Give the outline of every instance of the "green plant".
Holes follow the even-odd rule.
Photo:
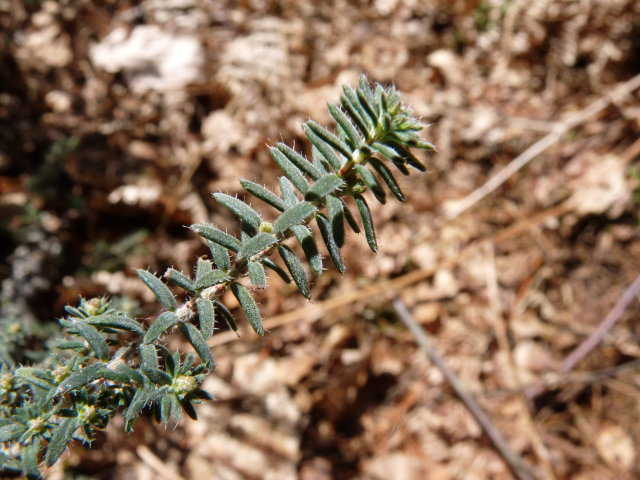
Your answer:
[[[158,421],[167,422],[170,418],[179,419],[183,412],[196,419],[195,404],[211,398],[200,386],[206,374],[215,368],[214,358],[207,344],[219,317],[234,331],[237,324],[230,310],[221,302],[222,294],[230,288],[256,334],[263,335],[262,318],[253,296],[240,280],[246,277],[255,288],[266,287],[265,266],[296,286],[307,299],[311,294],[303,263],[287,243],[294,238],[299,243],[313,273],[320,276],[324,268],[311,225],[314,221],[333,263],[342,274],[346,270],[340,251],[345,239],[345,223],[357,233],[361,230],[345,199],[352,197],[368,244],[375,253],[377,246],[371,213],[363,195],[368,189],[380,203],[386,203],[384,184],[400,202],[405,198],[388,165],[390,161],[404,176],[409,174],[408,166],[424,172],[425,166],[410,152],[410,148],[434,149],[417,134],[423,127],[400,102],[397,90],[376,85],[373,91],[363,76],[357,88],[344,87],[340,105],[329,104],[329,110],[337,124],[337,136],[311,120],[302,126],[312,146],[312,161],[282,143],[271,148],[271,155],[284,174],[279,179],[280,195],[248,180],[240,180],[245,190],[279,212],[274,222],[263,221],[259,214],[244,201],[222,193],[213,194],[219,204],[231,211],[241,222],[240,239],[207,224],[191,225],[192,230],[208,241],[212,260],[198,259],[193,278],[170,268],[163,276],[167,282],[186,290],[186,300],[180,305],[163,280],[143,269],[137,274],[155,295],[165,311],[147,325],[113,308],[106,299],[81,300],[79,307],[66,307],[67,316],[59,321],[65,334],[44,363],[0,371],[0,443],[0,461],[4,471],[20,471],[31,477],[38,477],[41,457],[48,466],[54,464],[73,439],[90,444],[96,429],[103,429],[114,414],[123,412],[126,431],[130,431],[137,416],[149,405]],[[168,351],[161,338],[176,329],[190,342],[198,356]],[[269,256],[277,252],[287,270]]]

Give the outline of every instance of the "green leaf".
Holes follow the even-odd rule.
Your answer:
[[[309,299],[311,298],[311,295],[306,274],[305,274],[304,269],[302,264],[293,251],[287,245],[280,245],[278,248],[278,252],[285,263],[294,281],[302,295]]]
[[[212,286],[220,284],[232,279],[227,273],[216,269],[204,274],[197,279],[195,284],[196,289],[200,290],[208,288]]]
[[[338,247],[342,247],[344,244],[345,235],[344,224],[344,205],[339,198],[332,196],[327,196],[327,214],[335,242]]]
[[[370,118],[363,108],[358,98],[355,90],[344,84],[343,89],[344,95],[340,97],[341,99],[341,103],[346,112],[350,114],[351,117],[361,130],[367,140],[370,140],[371,136],[371,131],[376,123],[372,123]]]
[[[271,147],[270,150],[272,157],[278,166],[295,187],[300,193],[305,193],[309,187],[309,183],[304,176],[302,171],[293,163],[279,150],[275,147]]]
[[[378,125],[378,117],[375,111],[375,107],[370,103],[368,98],[364,91],[360,88],[356,89],[356,94],[361,105],[363,109],[369,117],[373,125]]]
[[[185,337],[191,344],[202,361],[209,369],[215,369],[215,362],[210,349],[200,332],[195,326],[189,323],[182,323],[180,326],[182,332]]]
[[[370,248],[373,252],[377,252],[378,249],[374,231],[373,222],[370,210],[364,198],[359,195],[354,196],[361,218],[364,230],[367,241]]]
[[[53,378],[50,373],[31,367],[22,367],[15,370],[16,377],[28,382],[32,385],[41,389],[49,391],[54,386],[53,382]],[[83,343],[83,349],[84,347],[84,341]]]
[[[238,330],[236,322],[230,310],[223,304],[217,300],[213,300],[213,302],[218,311],[222,316],[229,329],[235,332]]]
[[[340,138],[333,134],[317,123],[310,119],[305,125],[326,143],[339,152],[347,158],[350,158],[352,152],[348,145],[341,140]]]
[[[137,273],[139,277],[154,294],[163,307],[169,310],[174,310],[178,307],[176,301],[173,295],[167,286],[159,279],[156,276],[145,270],[139,269],[138,268]]]
[[[405,175],[410,175],[402,157],[393,149],[385,145],[378,142],[374,142],[372,146],[373,148],[385,157],[392,161],[392,162],[401,173]]]
[[[320,255],[314,238],[310,230],[306,226],[298,225],[291,229],[302,248],[308,260],[313,273],[318,276],[322,274],[323,268],[322,260]]]
[[[311,143],[331,166],[334,171],[340,169],[342,163],[331,146],[328,144],[312,131],[310,128],[303,124],[302,128],[305,134]]]
[[[170,329],[178,323],[180,322],[180,318],[175,313],[169,312],[165,312],[159,316],[149,327],[143,338],[143,343],[149,344],[157,340]]]
[[[0,427],[0,442],[9,442],[17,440],[27,429],[27,427],[21,424],[15,423],[14,424],[10,424]]]
[[[160,393],[154,388],[151,389],[147,388],[138,388],[136,391],[128,407],[124,413],[125,420],[133,420],[146,405],[152,402],[166,390],[163,389]]]
[[[181,399],[180,403],[184,411],[191,419],[196,420],[197,420],[197,413],[192,403],[187,399]]]
[[[209,299],[203,298],[198,298],[196,301],[196,305],[198,313],[200,330],[202,335],[205,339],[209,339],[213,334],[215,326],[215,310],[213,304]]]
[[[316,201],[322,199],[344,185],[344,181],[335,174],[331,173],[322,177],[316,181],[306,193],[305,196],[305,200],[310,201]]]
[[[141,336],[143,336],[145,332],[143,326],[135,320],[122,315],[107,314],[103,314],[98,316],[89,317],[83,322],[98,327],[105,327],[122,330],[126,330]]]
[[[147,368],[158,368],[159,365],[157,352],[156,347],[152,342],[148,344],[143,344],[139,345],[140,359],[141,357],[140,366],[142,369]]]
[[[366,167],[360,164],[354,166],[356,171],[367,186],[372,192],[377,200],[382,204],[386,204],[386,196],[384,191],[381,185],[378,180],[372,172]]]
[[[101,360],[105,360],[109,358],[109,348],[105,339],[99,331],[94,327],[85,323],[81,320],[77,320],[73,322],[73,328],[76,332],[76,333],[84,338],[95,353],[96,357]]]
[[[298,203],[298,199],[293,186],[289,180],[285,177],[279,177],[279,184],[281,193],[285,202],[288,207],[290,207]]]
[[[249,322],[254,330],[259,336],[263,336],[264,332],[262,323],[262,319],[257,305],[251,294],[247,291],[245,287],[238,283],[231,283],[231,289],[238,301]]]
[[[261,263],[254,261],[249,261],[247,265],[249,277],[253,286],[257,288],[262,289],[266,288],[266,280],[267,282],[266,274],[264,268]]]
[[[39,455],[41,447],[41,442],[40,437],[35,437],[30,444],[23,447],[21,453],[21,465],[23,473],[28,479],[39,479],[43,478],[39,470]]]
[[[236,253],[240,247],[240,241],[236,238],[210,225],[204,224],[194,224],[190,228],[204,238],[214,243],[222,246]]]
[[[196,281],[205,275],[213,271],[213,266],[211,261],[205,259],[199,258],[196,264],[196,270],[195,275]]]
[[[372,156],[368,161],[380,176],[387,185],[394,196],[401,202],[405,202],[405,197],[391,171],[387,168],[385,164],[376,158]]]
[[[59,384],[55,393],[56,394],[78,389],[102,377],[102,374],[105,369],[105,365],[100,363],[94,363],[77,371],[72,373]]]
[[[241,179],[240,182],[243,188],[256,197],[271,206],[283,212],[286,208],[286,205],[284,201],[273,192],[254,182],[245,179]]]
[[[221,193],[214,193],[213,195],[217,202],[219,203],[236,215],[241,221],[243,227],[246,227],[248,233],[252,235],[258,232],[261,223],[261,219],[257,212],[244,202],[234,197]]]
[[[344,274],[346,268],[342,260],[339,248],[335,241],[331,225],[328,219],[323,214],[318,214],[316,217],[316,221],[318,225],[321,235],[324,241],[330,256],[334,264],[340,273]]]
[[[118,366],[116,371],[121,374],[127,376],[129,380],[122,383],[137,383],[141,385],[145,384],[145,377],[137,370],[127,365],[123,364]],[[140,345],[146,347],[153,347],[153,345]],[[156,363],[157,366],[157,360]]]
[[[354,149],[362,142],[362,138],[354,125],[347,115],[336,105],[332,103],[328,103],[328,108],[331,115],[342,129],[345,133],[351,145]]]
[[[68,305],[64,307],[64,310],[71,315],[80,318],[86,318],[87,316],[85,313],[76,308]]]
[[[142,370],[149,380],[155,384],[161,386],[170,384],[172,381],[172,377],[165,372],[157,368],[143,368]]]
[[[275,236],[269,233],[261,232],[242,243],[242,245],[238,253],[238,258],[249,258],[260,253],[271,246],[277,243],[277,240]]]
[[[53,429],[52,436],[46,451],[45,462],[49,467],[56,463],[59,458],[66,449],[68,444],[72,439],[74,433],[80,425],[80,418],[75,417],[65,419]]]
[[[347,222],[352,230],[356,233],[360,233],[360,229],[353,215],[350,210],[347,206],[344,200],[340,199],[342,206],[344,214],[344,217]]]
[[[426,166],[412,154],[410,150],[399,144],[393,142],[390,146],[400,154],[404,161],[420,172],[426,171]]]
[[[164,275],[167,280],[175,285],[176,285],[190,293],[192,295],[196,293],[195,288],[193,282],[189,277],[178,271],[172,268],[169,268]]]
[[[334,172],[333,168],[315,146],[312,146],[312,163],[323,175]]]
[[[282,267],[272,260],[267,258],[260,259],[260,261],[263,265],[273,271],[287,284],[291,282],[291,279],[287,273]]]
[[[317,180],[321,175],[321,174],[306,158],[285,144],[279,142],[276,147],[282,153],[299,169],[310,178],[313,180]]]
[[[218,244],[208,240],[208,246],[210,250],[213,260],[218,269],[227,272],[231,269],[230,258],[228,252],[226,248]]]
[[[303,223],[308,218],[314,214],[317,210],[315,206],[308,202],[300,202],[283,212],[274,222],[273,227],[274,232],[279,233],[284,232],[294,226]]]

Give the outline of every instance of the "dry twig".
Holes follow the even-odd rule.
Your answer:
[[[605,317],[597,329],[585,340],[568,355],[561,365],[561,371],[566,372],[572,369],[596,347],[602,340],[608,331],[614,326],[626,309],[629,304],[640,294],[640,275],[638,275],[634,281],[623,293],[618,301]]]
[[[489,439],[496,450],[504,460],[514,477],[520,480],[533,480],[533,476],[524,462],[510,447],[502,435],[485,412],[462,382],[449,367],[435,349],[426,333],[417,323],[401,300],[396,297],[393,301],[394,308],[401,320],[413,335],[420,348],[440,371],[447,382]]]
[[[558,123],[554,126],[551,132],[536,142],[510,162],[507,166],[498,172],[483,185],[461,200],[456,202],[446,209],[445,216],[449,220],[456,218],[503,184],[514,174],[539,155],[558,142],[567,132],[583,123],[606,108],[612,103],[616,103],[640,87],[640,74],[614,87],[611,94],[601,97],[582,110],[570,116],[565,120]]]

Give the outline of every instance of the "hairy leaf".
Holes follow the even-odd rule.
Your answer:
[[[321,175],[321,174],[307,159],[297,152],[285,144],[279,142],[276,147],[282,153],[299,169],[310,178],[313,180],[317,180]]]
[[[317,135],[307,126],[303,124],[302,128],[306,135],[309,140],[312,144],[318,151],[326,161],[332,168],[333,170],[337,170],[341,168],[342,163],[331,146],[328,144]]]
[[[279,177],[279,182],[280,190],[287,207],[290,207],[298,203],[298,199],[293,186],[289,180],[285,177]]]
[[[101,314],[103,315],[89,317],[84,321],[89,324],[98,327],[105,327],[122,330],[126,330],[141,336],[143,336],[145,332],[143,326],[137,321],[122,315],[108,314]]]
[[[190,227],[191,229],[204,238],[224,247],[234,252],[238,252],[240,245],[240,241],[236,238],[210,225],[204,224],[195,224]]]
[[[237,332],[238,328],[235,319],[232,314],[230,310],[223,304],[216,300],[212,300],[215,306],[230,330]]]
[[[308,201],[316,201],[322,199],[344,185],[344,181],[335,174],[331,173],[322,177],[312,185],[305,195],[305,199]]]
[[[156,276],[145,270],[138,269],[137,274],[140,278],[154,294],[162,306],[169,310],[174,310],[178,307],[175,298],[167,286],[159,279]]]
[[[149,327],[143,339],[144,344],[148,344],[154,342],[161,336],[164,334],[175,325],[180,322],[180,318],[175,313],[169,312],[165,312],[158,317]]]
[[[389,189],[392,193],[399,201],[403,202],[405,201],[405,197],[391,171],[387,168],[385,164],[376,158],[372,156],[368,161],[380,176],[387,185]]]
[[[345,239],[344,220],[344,205],[339,198],[332,196],[328,196],[326,200],[327,206],[327,215],[331,228],[335,242],[338,247],[343,247]]]
[[[266,282],[267,280],[264,268],[260,262],[254,261],[249,261],[247,265],[249,277],[254,287],[261,289],[266,288]]]
[[[198,313],[200,330],[204,339],[209,339],[213,335],[215,324],[215,309],[211,300],[204,298],[198,298],[196,301],[196,306]]]
[[[315,206],[308,202],[300,202],[283,212],[276,220],[273,225],[274,232],[278,233],[282,233],[296,225],[303,223],[306,219],[313,215],[317,210]]]
[[[189,277],[178,271],[172,268],[169,268],[164,275],[165,278],[172,283],[182,288],[188,292],[192,295],[196,293],[195,287],[193,281]]]
[[[328,218],[321,214],[317,214],[316,219],[320,231],[330,256],[334,264],[340,273],[343,275],[346,269],[342,259],[339,248],[335,241],[331,225]]]
[[[280,245],[278,248],[278,252],[285,263],[300,292],[308,299],[310,299],[311,295],[306,274],[302,265],[302,264],[293,251],[287,245]]]
[[[299,224],[291,229],[302,248],[308,260],[312,272],[318,276],[322,274],[323,268],[322,259],[319,253],[314,237],[308,227]]]
[[[287,273],[282,267],[272,260],[267,258],[264,258],[259,261],[265,266],[270,269],[276,273],[285,283],[290,283],[291,279]]]
[[[271,206],[283,212],[286,208],[286,205],[284,201],[273,192],[258,184],[245,179],[241,179],[240,182],[244,189],[253,195],[266,203]]]
[[[372,172],[366,167],[360,164],[355,166],[356,171],[364,182],[374,195],[377,200],[382,204],[386,204],[386,196],[384,191],[381,185],[378,180]]]
[[[258,231],[261,223],[261,219],[257,212],[250,207],[249,205],[239,199],[223,193],[214,193],[213,195],[217,202],[219,203],[236,215],[241,221],[244,227],[246,227],[249,234],[253,235]]]
[[[270,148],[271,155],[278,166],[295,187],[299,191],[304,194],[309,187],[309,183],[304,176],[301,170],[279,150],[275,147]]]
[[[217,268],[223,271],[228,272],[231,267],[230,262],[230,258],[228,252],[226,248],[218,244],[208,240],[208,246],[210,250],[213,260]]]
[[[240,306],[252,327],[259,336],[263,336],[264,332],[262,323],[262,319],[257,305],[251,294],[247,291],[245,287],[238,283],[232,283],[231,288],[233,293],[239,302]]]
[[[345,133],[351,145],[351,147],[355,149],[362,142],[362,137],[359,133],[354,125],[347,115],[336,105],[332,103],[328,103],[328,108],[331,115],[342,129]]]
[[[327,130],[323,127],[312,120],[306,122],[307,127],[321,139],[333,148],[339,152],[347,158],[350,158],[351,154],[351,149],[338,137]]]
[[[172,379],[170,375],[163,371],[157,368],[142,368],[144,373],[154,384],[162,386],[163,385],[167,385],[171,383]]]
[[[200,290],[229,281],[231,278],[228,274],[220,270],[215,269],[205,274],[198,278],[195,284],[196,289]]]
[[[377,252],[378,249],[374,231],[373,222],[370,210],[364,198],[359,195],[354,196],[361,218],[364,230],[367,241],[370,248],[373,252]]]
[[[101,377],[102,373],[105,368],[105,365],[100,363],[94,363],[78,371],[74,372],[64,379],[58,386],[55,394],[77,389],[86,385]]]
[[[189,323],[182,323],[180,326],[182,332],[185,337],[191,344],[202,361],[209,369],[215,369],[215,362],[210,349],[200,332],[195,326]]]
[[[376,123],[372,123],[371,119],[362,106],[358,98],[355,90],[348,86],[344,85],[343,88],[343,96],[341,96],[341,104],[354,120],[361,130],[367,140],[370,140],[371,136],[371,132],[375,124]]]
[[[159,363],[158,358],[156,347],[153,343],[146,344],[144,343],[138,346],[141,358],[140,367],[143,368],[158,368]]]
[[[95,353],[96,357],[101,360],[106,360],[109,356],[109,349],[106,340],[96,328],[83,322],[81,319],[77,321],[73,322],[73,328],[76,332],[76,333],[84,338]]]
[[[260,253],[264,250],[277,243],[277,240],[275,236],[268,233],[262,232],[242,243],[242,245],[238,253],[239,258],[249,258]]]

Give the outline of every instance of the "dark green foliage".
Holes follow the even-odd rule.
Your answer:
[[[240,306],[252,327],[259,336],[263,336],[264,332],[262,323],[262,319],[257,305],[251,294],[247,291],[245,287],[238,283],[233,283],[231,286],[231,290],[238,301]]]
[[[176,300],[171,292],[165,284],[159,279],[156,276],[145,270],[140,269],[136,272],[141,279],[154,294],[162,306],[169,310],[174,310],[177,306]]]
[[[266,275],[264,268],[260,262],[254,261],[248,261],[248,272],[251,282],[254,287],[261,289],[266,288],[266,284],[267,280]]]
[[[282,213],[274,223],[273,228],[276,233],[282,233],[291,228],[302,223],[316,212],[316,207],[310,203],[305,201],[296,204]]]
[[[357,88],[344,87],[339,105],[329,103],[329,112],[338,125],[335,134],[311,120],[302,127],[312,146],[312,161],[282,143],[271,148],[271,155],[283,174],[279,179],[280,195],[247,179],[240,182],[246,191],[280,213],[272,223],[263,220],[248,203],[223,193],[214,193],[215,200],[238,218],[241,228],[240,239],[208,224],[191,225],[191,229],[206,240],[213,259],[199,258],[193,278],[170,267],[162,278],[180,288],[185,300],[180,303],[162,280],[144,269],[136,272],[166,310],[150,321],[138,321],[112,308],[106,299],[81,300],[77,307],[66,306],[66,317],[60,321],[65,334],[46,363],[14,367],[0,355],[0,432],[0,472],[20,473],[38,479],[40,463],[53,465],[73,441],[91,442],[96,430],[103,429],[116,413],[124,413],[126,431],[131,431],[136,418],[147,406],[160,423],[179,419],[183,412],[196,419],[195,405],[212,397],[199,387],[208,372],[216,367],[208,343],[220,317],[233,332],[238,329],[233,313],[221,301],[229,288],[254,331],[259,335],[265,334],[260,312],[251,292],[240,283],[246,276],[257,290],[267,286],[266,266],[288,283],[292,278],[302,295],[310,299],[309,281],[302,262],[287,243],[295,236],[315,276],[324,272],[313,219],[334,266],[343,274],[346,267],[340,251],[345,241],[345,221],[355,233],[361,230],[344,200],[353,196],[369,248],[376,252],[377,246],[370,209],[363,195],[368,189],[381,204],[386,201],[384,184],[400,202],[405,198],[389,168],[391,162],[406,176],[410,167],[424,172],[424,165],[410,149],[434,150],[432,145],[417,136],[422,126],[400,102],[397,92],[377,85],[372,89],[362,76]],[[197,355],[187,354],[182,362],[180,353],[169,351],[162,338],[177,331],[190,343]],[[277,250],[287,271],[268,256]]]
[[[283,212],[286,208],[286,205],[283,200],[274,193],[260,185],[245,179],[241,179],[240,183],[245,190],[266,203],[271,206]]]
[[[267,233],[260,233],[253,237],[252,237],[243,243],[238,253],[238,258],[249,258],[260,253],[264,250],[277,243],[277,239],[274,235]]]
[[[287,245],[282,245],[278,247],[278,251],[289,271],[294,281],[302,295],[309,299],[311,298],[308,282],[303,265],[293,251]]]
[[[360,214],[367,241],[369,246],[373,252],[377,252],[378,249],[375,234],[371,213],[369,208],[365,200],[362,196],[358,195],[354,197]]]

